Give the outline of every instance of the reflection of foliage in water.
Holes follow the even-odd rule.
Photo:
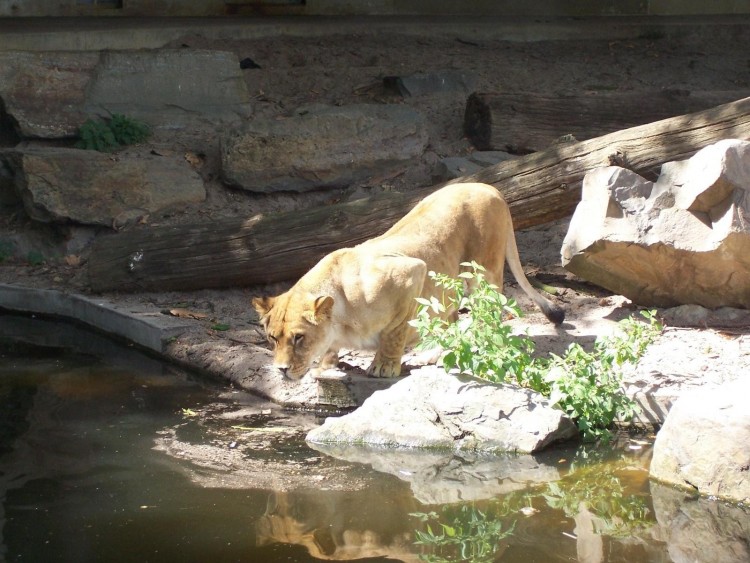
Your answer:
[[[542,495],[550,508],[562,510],[568,518],[574,518],[583,507],[601,520],[596,533],[609,536],[620,537],[631,534],[636,529],[651,526],[648,518],[650,511],[646,504],[644,497],[634,494],[628,494],[618,474],[631,466],[630,461],[626,458],[615,461],[605,461],[608,451],[584,446],[579,449],[567,475],[559,481],[548,483]]]
[[[445,506],[440,516],[436,512],[411,514],[425,524],[426,531],[415,530],[416,543],[430,550],[429,554],[420,555],[420,559],[434,563],[443,563],[451,561],[494,561],[498,557],[502,539],[513,534],[519,514],[532,514],[538,511],[533,506],[545,505],[549,509],[562,511],[567,518],[574,518],[582,511],[586,511],[596,518],[595,534],[613,537],[625,537],[654,524],[649,516],[651,512],[643,496],[629,493],[619,474],[631,468],[631,460],[624,458],[617,460],[606,459],[612,454],[607,449],[583,447],[578,450],[567,475],[561,479],[531,490],[516,491],[490,501],[484,512],[472,504]],[[439,525],[437,532],[434,523]]]
[[[566,478],[558,482],[549,483],[543,496],[550,508],[562,510],[568,518],[574,518],[583,507],[602,520],[596,532],[602,535],[621,537],[630,534],[633,530],[646,524],[646,517],[650,512],[643,498],[633,495],[626,495],[618,477],[610,473],[601,474],[596,468],[587,468],[584,475],[577,474],[574,479]]]
[[[463,505],[459,507],[450,506],[443,508],[443,518],[451,523],[440,522],[440,517],[436,512],[411,514],[426,523],[426,532],[415,530],[416,544],[432,549],[433,553],[420,555],[420,559],[433,563],[440,563],[454,561],[469,561],[480,563],[493,561],[501,546],[500,541],[513,533],[515,522],[506,527],[503,520],[509,514],[486,513],[471,505]],[[430,521],[435,521],[440,527],[440,532],[433,531]]]

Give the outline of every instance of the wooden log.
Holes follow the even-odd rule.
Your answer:
[[[539,93],[515,92],[474,93],[468,98],[464,118],[464,133],[479,150],[500,150],[523,154],[544,150],[562,136],[571,135],[577,140],[582,141],[624,129],[684,114],[694,113],[750,95],[748,91],[690,91],[673,89],[650,91],[589,91],[548,95]]]
[[[353,245],[383,232],[422,198],[441,186],[432,186],[404,194],[385,193],[373,198],[308,210],[242,220],[232,219],[185,226],[146,228],[99,238],[94,244],[89,260],[89,277],[93,291],[186,290],[245,286],[296,279],[323,256],[336,248]],[[645,175],[652,174],[664,162],[687,158],[705,146],[726,138],[750,139],[750,97],[705,111],[673,118],[621,131],[586,141],[560,144],[541,152],[489,167],[476,174],[455,180],[482,182],[495,186],[509,203],[517,230],[569,216],[580,199],[580,189],[584,174],[595,168],[615,163]]]
[[[141,291],[239,287],[276,282],[298,278],[327,253],[345,246],[352,246],[383,233],[428,192],[417,194],[388,193],[347,203],[265,216],[259,215],[246,219],[231,218],[179,226],[146,228],[100,237],[93,245],[88,265],[90,285],[94,291]]]

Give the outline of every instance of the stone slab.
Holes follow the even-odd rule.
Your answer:
[[[406,106],[394,105],[355,104],[347,106],[315,106],[298,110],[295,114],[282,119],[255,119],[223,135],[221,144],[222,172],[225,183],[253,192],[268,193],[280,191],[304,192],[326,188],[341,188],[372,177],[407,169],[425,150],[428,140],[425,118],[418,112]]]
[[[75,136],[80,126],[89,118],[105,118],[117,113],[142,120],[152,126],[170,129],[182,128],[201,120],[211,124],[233,122],[250,115],[252,111],[246,84],[236,55],[227,52],[192,49],[157,49],[153,50],[105,51],[101,53],[82,51],[42,52],[0,51],[0,101],[15,124],[17,134],[23,138],[59,139]]]

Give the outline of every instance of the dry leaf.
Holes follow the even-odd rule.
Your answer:
[[[68,255],[64,257],[64,259],[65,263],[69,266],[73,267],[77,267],[81,265],[82,261],[81,256],[77,255]]]
[[[184,156],[185,159],[191,166],[198,167],[202,166],[203,162],[203,158],[200,156],[192,152],[186,152]]]
[[[208,318],[208,315],[191,311],[187,309],[179,308],[175,308],[171,309],[162,311],[162,313],[172,316],[182,318],[189,318],[199,320]]]

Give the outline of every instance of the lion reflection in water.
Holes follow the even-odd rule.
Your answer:
[[[265,513],[256,524],[257,545],[262,546],[277,543],[302,545],[316,558],[330,560],[344,560],[386,556],[407,562],[421,561],[415,551],[413,532],[408,514],[418,509],[410,494],[395,494],[377,490],[353,492],[327,491],[323,493],[313,491],[305,492],[275,492],[270,494]],[[388,498],[393,502],[383,502],[384,497]],[[369,513],[365,507],[373,507]]]

